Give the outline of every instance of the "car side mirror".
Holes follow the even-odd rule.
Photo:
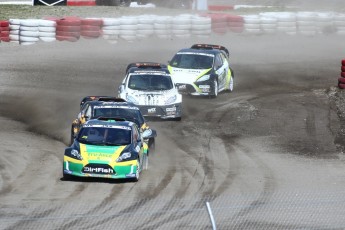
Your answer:
[[[146,129],[142,134],[143,139],[147,139],[152,138],[157,136],[157,134],[156,130],[150,129]]]
[[[119,86],[118,91],[120,92],[124,91],[125,86],[124,85],[123,83]]]

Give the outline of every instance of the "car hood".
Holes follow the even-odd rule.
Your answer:
[[[115,161],[123,151],[126,147],[128,145],[120,146],[102,146],[94,145],[80,144],[80,153],[83,159],[87,159],[89,161],[111,161],[115,162]]]
[[[196,80],[210,71],[210,69],[189,69],[177,68],[169,66],[169,70],[175,83],[191,84],[195,82]]]
[[[175,89],[170,89],[172,90],[153,91],[139,91],[133,90],[130,95],[135,97],[135,98],[139,103],[139,105],[166,105],[166,101],[171,97],[172,97],[177,94],[177,90]]]

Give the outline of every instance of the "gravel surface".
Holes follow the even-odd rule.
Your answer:
[[[345,225],[344,193],[345,189],[344,176],[345,91],[337,88],[341,59],[345,58],[343,37],[332,34],[313,37],[276,35],[248,36],[241,34],[228,34],[224,36],[213,35],[206,39],[181,39],[161,40],[153,38],[132,43],[121,41],[115,45],[101,39],[92,40],[82,39],[75,43],[61,42],[23,46],[1,43],[0,82],[0,138],[2,145],[0,152],[0,229],[189,229],[212,229],[204,202],[210,202],[218,229],[273,229],[342,229]],[[114,95],[123,77],[125,67],[129,62],[147,60],[165,63],[179,49],[198,42],[222,44],[230,49],[232,66],[235,72],[235,87],[233,92],[220,94],[216,99],[185,97],[183,102],[184,114],[181,122],[169,121],[151,121],[150,125],[158,131],[156,150],[150,154],[149,170],[143,172],[139,183],[128,183],[124,181],[92,180],[83,179],[71,181],[61,180],[62,156],[68,140],[71,122],[77,114],[80,99],[86,95]],[[102,16],[111,12],[96,12],[97,8],[92,8],[93,15]],[[67,11],[67,15],[78,15],[76,11]],[[120,10],[115,14],[122,15],[126,12]],[[134,9],[135,13],[142,13],[140,9]],[[168,13],[180,13],[185,11],[172,11]]]

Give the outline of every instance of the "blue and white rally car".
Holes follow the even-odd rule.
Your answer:
[[[196,44],[188,48],[182,49],[176,53],[170,62],[169,61],[168,69],[171,74],[173,79],[176,83],[179,92],[183,94],[196,95],[204,95],[213,97],[217,97],[219,92],[226,91],[233,91],[234,83],[234,75],[229,63],[229,50],[223,46],[218,45],[200,44]]]
[[[129,102],[132,103],[139,108],[143,116],[148,117],[158,117],[164,119],[168,119],[181,120],[182,114],[182,95],[179,93],[175,83],[172,79],[166,65],[158,63],[146,62],[139,62],[137,63],[132,63],[127,66],[126,75],[122,83],[118,88],[118,97],[124,99]]]

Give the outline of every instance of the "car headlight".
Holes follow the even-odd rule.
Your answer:
[[[138,104],[138,101],[135,99],[136,98],[132,96],[127,94],[126,96],[126,100],[129,102],[131,102],[135,104]]]
[[[116,160],[116,162],[121,162],[126,160],[130,158],[131,158],[132,154],[129,152],[125,152],[121,154]]]
[[[166,105],[174,103],[176,101],[177,97],[176,95],[173,96],[168,98],[165,102]]]
[[[210,75],[205,75],[201,77],[196,81],[199,82],[206,81],[210,79]]]
[[[66,149],[65,155],[78,160],[83,160],[82,156],[81,155],[78,150],[74,149],[68,149],[67,151]]]

